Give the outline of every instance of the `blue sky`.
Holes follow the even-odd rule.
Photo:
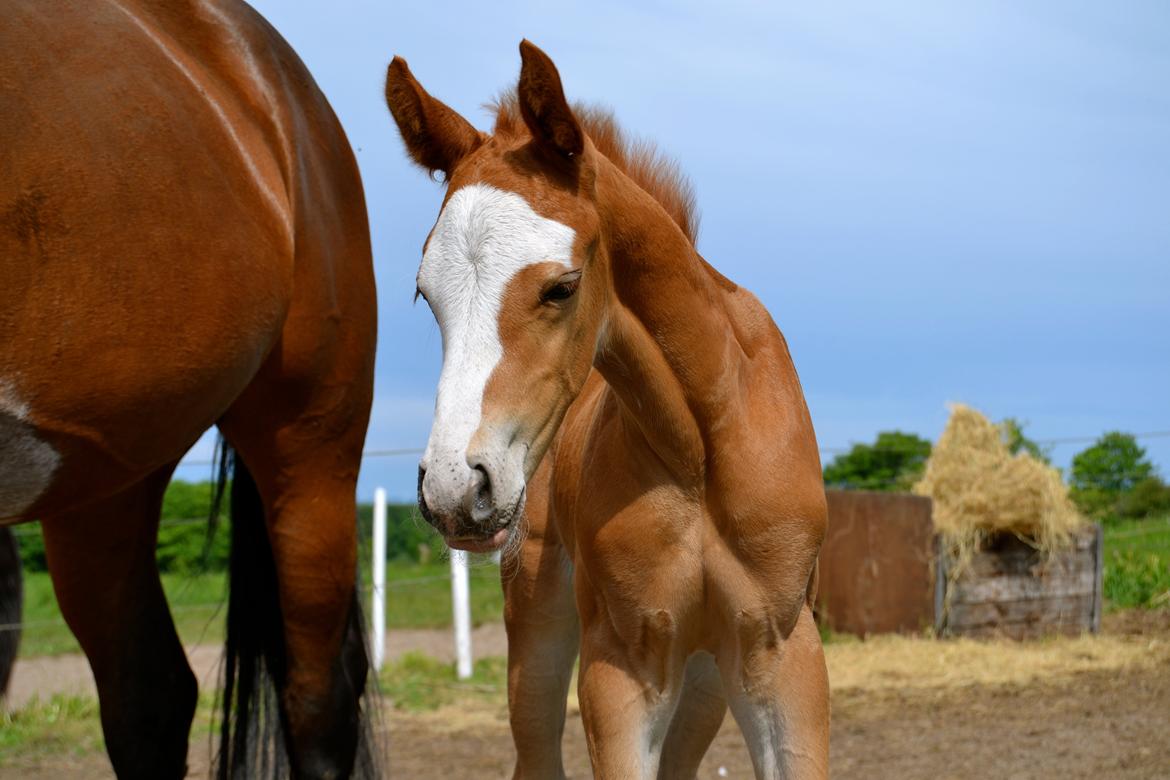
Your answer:
[[[657,141],[695,181],[702,218],[699,249],[721,271],[758,294],[788,338],[823,447],[841,447],[895,427],[936,439],[946,421],[946,401],[965,401],[995,418],[1017,416],[1037,439],[1170,429],[1170,48],[1170,6],[1162,2],[620,3],[428,3],[260,0],[253,3],[296,48],[341,117],[362,168],[374,243],[380,325],[376,397],[368,448],[421,448],[426,441],[441,358],[439,333],[425,305],[411,303],[421,244],[436,215],[443,190],[408,163],[381,95],[386,65],[394,54],[405,56],[422,84],[484,130],[490,123],[480,106],[518,77],[520,38],[531,38],[557,61],[569,98],[608,104],[631,132]],[[417,457],[367,459],[358,491],[364,501],[382,484],[393,498],[412,500]],[[1143,441],[1165,476],[1170,469],[1170,437]],[[1084,444],[1068,444],[1053,450],[1061,466]],[[200,478],[206,467],[181,469],[179,477]],[[206,457],[206,438],[189,457]]]

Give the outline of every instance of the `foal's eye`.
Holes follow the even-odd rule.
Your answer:
[[[572,297],[577,291],[580,281],[580,271],[576,271],[561,277],[557,282],[543,292],[541,296],[542,303],[553,303],[566,301]]]

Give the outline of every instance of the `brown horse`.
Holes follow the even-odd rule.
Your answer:
[[[251,775],[285,762],[297,777],[340,777],[363,767],[361,702],[367,667],[356,606],[355,484],[371,401],[375,335],[375,303],[367,220],[358,169],[340,124],[304,66],[279,34],[242,1],[218,0],[68,2],[64,0],[0,0],[0,517],[4,523],[40,518],[60,608],[94,669],[108,754],[119,777],[182,777],[197,690],[161,589],[153,552],[163,491],[179,458],[214,423],[237,453],[232,484],[232,552],[224,723],[219,775]]]
[[[555,66],[543,52],[524,41],[518,93],[499,102],[493,134],[485,135],[422,88],[400,58],[389,65],[386,98],[411,157],[423,167],[444,173],[449,184],[443,207],[425,245],[417,284],[441,327],[444,355],[432,433],[420,466],[419,507],[454,547],[472,550],[511,549],[517,563],[504,576],[509,644],[509,702],[519,778],[563,777],[560,744],[573,659],[580,652],[579,698],[594,771],[599,778],[692,778],[729,705],[746,738],[758,777],[821,777],[827,773],[829,709],[826,669],[810,607],[827,513],[814,432],[785,341],[759,300],[715,271],[695,250],[690,192],[670,165],[625,143],[609,115],[567,104]]]

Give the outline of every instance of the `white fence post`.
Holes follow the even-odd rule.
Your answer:
[[[383,665],[385,650],[386,542],[387,503],[385,490],[379,487],[375,490],[373,528],[372,595],[372,646],[371,650],[372,664],[375,671],[380,671]]]
[[[467,553],[461,550],[450,550],[450,561],[452,584],[452,590],[457,678],[461,680],[469,679],[472,674],[471,621],[470,615],[469,584]]]

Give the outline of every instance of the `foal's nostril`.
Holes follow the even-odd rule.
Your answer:
[[[480,463],[473,467],[471,490],[472,504],[472,517],[478,520],[487,519],[494,511],[492,499],[492,489],[490,477],[485,467]]]
[[[423,485],[426,472],[426,469],[420,465],[418,472],[417,497],[417,503],[421,514],[426,521],[433,526],[437,527],[433,516],[427,504],[423,489]]]

